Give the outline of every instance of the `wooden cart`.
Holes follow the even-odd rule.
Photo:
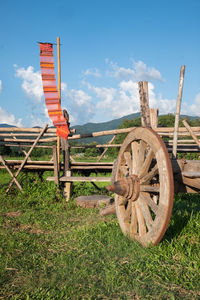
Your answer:
[[[196,160],[179,160],[176,158],[177,146],[177,138],[181,133],[178,129],[178,122],[180,110],[180,103],[182,91],[183,73],[184,69],[182,67],[181,72],[179,90],[179,95],[177,103],[177,111],[175,123],[175,128],[169,128],[168,136],[173,132],[174,139],[173,142],[173,153],[169,155],[166,145],[161,136],[156,133],[158,128],[150,129],[147,95],[145,97],[145,88],[148,94],[148,89],[141,86],[143,107],[141,107],[141,114],[143,118],[143,127],[136,128],[129,133],[125,139],[120,149],[117,162],[117,167],[115,173],[115,182],[106,189],[115,193],[115,202],[116,212],[121,229],[124,234],[146,246],[150,244],[158,244],[162,238],[168,226],[172,212],[174,193],[183,192],[196,193],[200,191],[200,161]],[[197,137],[200,132],[195,132],[196,128],[191,128],[186,121],[183,121],[185,128],[188,132],[187,135],[195,141],[199,150],[200,143]],[[188,151],[192,152],[192,145],[189,143]]]

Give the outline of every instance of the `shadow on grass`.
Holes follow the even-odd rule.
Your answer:
[[[181,193],[175,196],[172,214],[169,226],[164,237],[163,241],[166,240],[170,242],[173,238],[178,237],[190,221],[192,217],[196,217],[198,213],[199,215],[200,209],[200,198],[199,194],[197,194]]]

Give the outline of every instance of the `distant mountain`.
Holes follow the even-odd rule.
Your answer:
[[[6,127],[4,128],[9,127],[16,127],[18,126],[11,125],[4,123],[2,124],[0,124],[0,125],[1,128]]]

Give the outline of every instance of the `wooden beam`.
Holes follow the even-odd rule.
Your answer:
[[[176,158],[177,154],[177,145],[178,133],[179,121],[180,115],[181,103],[182,97],[183,85],[185,69],[185,65],[184,65],[182,66],[181,66],[179,82],[179,86],[177,102],[176,111],[175,122],[174,129],[173,146],[173,158]]]

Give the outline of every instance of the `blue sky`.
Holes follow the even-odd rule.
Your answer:
[[[200,20],[199,16],[200,8],[200,0],[149,1],[121,0],[72,0],[43,1],[33,0],[8,0],[0,2],[0,24],[1,28],[0,51],[0,123],[7,123],[20,126],[29,127],[37,125],[41,126],[46,122],[52,125],[46,111],[42,89],[39,60],[39,48],[37,41],[56,43],[58,35],[61,41],[62,107],[69,111],[72,124],[82,124],[88,122],[103,122],[139,111],[139,101],[137,83],[141,80],[149,80],[149,88],[150,106],[159,108],[160,114],[175,112],[180,69],[181,65],[186,64],[186,69],[183,94],[182,113],[200,116]],[[56,46],[54,46],[55,62],[57,61],[56,54]]]

